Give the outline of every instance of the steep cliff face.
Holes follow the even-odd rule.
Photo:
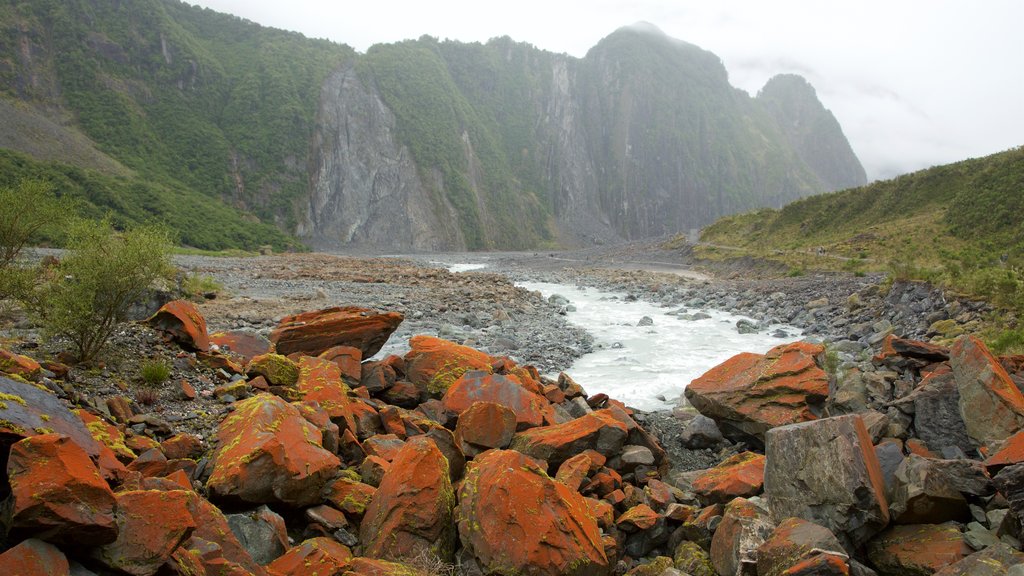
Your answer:
[[[454,210],[445,202],[434,204],[407,147],[396,139],[394,115],[377,93],[361,81],[353,67],[347,66],[330,75],[323,86],[310,155],[311,180],[309,202],[297,232],[319,248],[336,248],[346,245],[385,247],[404,250],[443,250],[463,247],[465,243],[458,228]]]
[[[362,159],[353,159],[347,142],[339,154],[328,141],[315,143],[312,156],[317,166],[306,224],[300,230],[311,239],[332,238],[344,242],[369,242],[371,236],[352,234],[354,220],[366,231],[381,223],[373,242],[390,242],[394,248],[437,249],[525,248],[549,243],[582,244],[655,236],[703,226],[721,216],[762,206],[779,206],[806,195],[863,183],[865,174],[833,117],[818,101],[812,88],[798,77],[774,79],[756,99],[730,86],[725,68],[715,55],[667,36],[652,27],[628,27],[605,38],[582,59],[549,53],[504,37],[482,44],[440,42],[431,38],[372,48],[358,67],[365,98],[375,99],[394,112],[394,124],[376,124],[395,139],[384,143],[370,133],[364,134]],[[377,196],[396,199],[389,210],[373,210],[371,196],[352,189],[353,183],[364,181],[370,166],[405,146],[417,170],[404,169],[382,183]],[[412,213],[435,234],[394,231],[397,222],[408,222],[410,213],[396,201],[412,202],[418,194],[421,199]],[[352,110],[351,91],[324,90],[321,109]],[[438,231],[436,223],[455,217],[456,227]],[[321,166],[333,158],[329,174]]]
[[[838,122],[830,111],[821,104],[813,87],[801,76],[790,74],[776,76],[769,80],[757,96],[757,100],[775,120],[798,156],[821,180],[830,191],[860,186],[866,183],[866,173],[860,163],[850,161],[855,155]]]

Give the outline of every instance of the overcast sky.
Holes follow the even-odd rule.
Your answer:
[[[501,3],[478,0],[186,0],[263,24],[345,43],[362,52],[375,43],[391,42],[425,35],[464,41],[484,41],[503,34],[547,50],[581,57],[602,38],[621,26],[648,21],[668,34],[714,52],[723,60],[733,85],[754,94],[776,73],[792,72],[804,75],[816,88],[820,99],[836,116],[872,180],[926,167],[989,154],[1024,144],[1024,0],[865,0],[843,3],[808,0],[528,0]]]

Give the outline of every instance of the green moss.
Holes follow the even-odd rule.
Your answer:
[[[247,367],[247,373],[251,375],[261,375],[272,385],[288,387],[294,387],[300,376],[299,365],[281,354],[270,353],[254,357]]]

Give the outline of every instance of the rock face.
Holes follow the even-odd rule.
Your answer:
[[[547,476],[543,467],[530,457],[513,451],[492,450],[482,454],[468,466],[465,479],[459,491],[459,503],[456,514],[459,535],[462,543],[486,573],[527,573],[537,575],[608,575],[610,570],[598,526],[582,496]]]
[[[396,455],[366,510],[360,529],[360,539],[364,546],[364,555],[387,560],[412,560],[425,553],[446,562],[452,562],[455,546],[455,527],[452,521],[454,494],[450,480],[448,462],[432,441],[424,437],[420,437],[405,444]]]
[[[336,307],[284,317],[270,335],[270,339],[279,354],[287,355],[297,352],[312,356],[316,356],[333,346],[349,346],[361,349],[364,359],[377,353],[405,317],[399,312],[379,313],[366,308],[356,307]]]
[[[1010,378],[1005,369],[991,354],[982,342],[974,336],[966,336],[959,339],[951,350],[950,362],[960,395],[959,405],[968,436],[982,445],[1004,440],[1024,427],[1024,396]]]
[[[261,394],[236,403],[234,412],[220,424],[217,434],[218,447],[214,455],[214,467],[207,484],[212,497],[255,503],[282,503],[294,506],[303,506],[319,502],[321,489],[334,474],[340,463],[337,457],[321,447],[321,433],[306,420],[295,407],[270,394]]]
[[[717,366],[689,384],[685,390],[685,397],[698,411],[724,425],[763,440],[765,432],[773,427],[812,420],[817,417],[816,412],[823,404],[828,395],[828,382],[826,374],[815,362],[815,356],[823,352],[823,346],[799,342],[775,347],[765,355],[742,353]]]
[[[820,524],[834,533],[848,551],[853,551],[888,524],[889,516],[881,470],[869,436],[860,416],[849,415],[775,428],[766,435],[765,497],[774,518],[780,520],[791,517],[797,517]]]

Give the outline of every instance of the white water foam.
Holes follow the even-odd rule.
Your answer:
[[[625,301],[624,295],[551,283],[521,282],[516,284],[532,291],[540,291],[546,298],[556,293],[566,297],[576,309],[566,314],[570,322],[585,329],[594,336],[597,350],[578,359],[566,372],[590,394],[602,392],[631,406],[647,411],[671,409],[677,402],[686,386],[708,370],[740,352],[763,353],[775,346],[799,339],[800,330],[791,326],[773,325],[753,334],[739,334],[735,323],[745,317],[715,310],[688,309],[688,313],[705,312],[710,318],[699,320],[685,320],[666,313],[680,308],[667,308],[641,301]],[[654,322],[652,326],[637,326],[643,316],[649,316]],[[787,339],[770,335],[778,328],[788,333]]]

